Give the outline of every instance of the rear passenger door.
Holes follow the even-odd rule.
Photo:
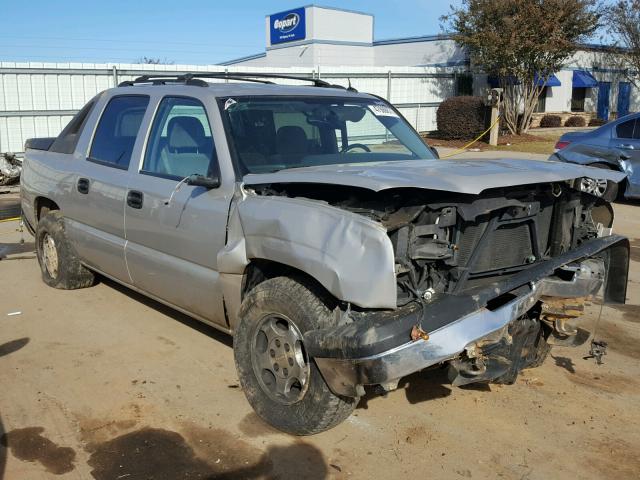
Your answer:
[[[226,226],[233,185],[223,181],[220,187],[212,189],[187,185],[184,179],[193,174],[208,176],[220,176],[212,125],[209,114],[203,102],[197,98],[180,96],[165,96],[159,100],[138,171],[133,174],[127,194],[128,200],[125,209],[126,233],[127,238],[126,259],[134,285],[141,290],[167,303],[201,319],[222,325],[226,324],[216,258],[218,252],[225,246]]]
[[[632,172],[628,179],[627,194],[635,196],[640,195],[640,120],[636,118],[621,122],[615,126],[610,144],[622,157],[626,157],[626,161],[631,165]]]
[[[149,95],[117,95],[103,98],[96,108],[96,115],[100,116],[94,131],[83,132],[84,142],[77,147],[87,155],[78,161],[70,186],[73,199],[65,213],[67,230],[82,260],[90,266],[127,284],[131,281],[126,266],[124,256],[125,233],[124,228],[124,210],[126,189],[129,178],[128,168],[134,153],[142,148],[142,141],[138,139],[138,133],[149,102]]]

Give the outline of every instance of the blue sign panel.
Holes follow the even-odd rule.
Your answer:
[[[270,40],[272,45],[276,44],[305,39],[306,33],[305,8],[299,8],[275,14],[269,16],[270,26]]]

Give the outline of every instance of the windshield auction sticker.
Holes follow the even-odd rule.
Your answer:
[[[377,116],[398,117],[397,113],[390,107],[386,105],[382,104],[372,104],[367,106],[373,114]]]

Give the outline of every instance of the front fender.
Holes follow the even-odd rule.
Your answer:
[[[218,263],[221,273],[242,273],[251,259],[264,259],[284,264],[304,272],[313,277],[338,299],[365,308],[395,308],[397,298],[393,247],[384,227],[366,217],[313,200],[272,196],[244,195],[232,207],[227,245],[218,256]]]

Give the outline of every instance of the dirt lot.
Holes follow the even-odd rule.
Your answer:
[[[572,349],[556,347],[543,367],[525,372],[514,386],[483,386],[465,389],[448,386],[442,369],[408,377],[401,389],[385,397],[364,397],[352,418],[335,429],[313,437],[297,438],[279,433],[260,421],[252,412],[237,384],[230,338],[110,282],[105,281],[90,289],[66,292],[47,288],[40,280],[31,237],[21,246],[15,223],[0,223],[0,286],[0,430],[4,430],[0,447],[0,478],[11,480],[50,478],[143,479],[206,478],[398,478],[409,475],[413,478],[615,479],[638,478],[640,468],[640,236],[640,205],[617,204],[617,230],[633,239],[629,303],[623,308],[604,307],[597,336],[610,342],[604,366],[584,359],[588,346]],[[584,321],[589,327],[594,324],[601,307],[593,305]]]

